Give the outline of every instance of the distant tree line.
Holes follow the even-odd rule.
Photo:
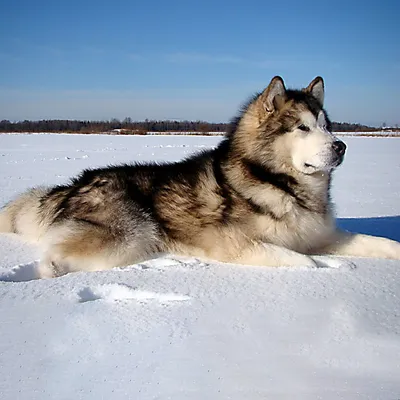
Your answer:
[[[16,122],[11,122],[7,120],[0,121],[0,132],[63,132],[86,133],[94,133],[109,132],[118,129],[122,130],[122,133],[140,133],[144,134],[147,132],[208,132],[225,132],[227,125],[226,123],[212,123],[201,121],[178,121],[164,120],[160,121],[156,120],[132,121],[130,117],[123,120],[113,119],[109,121],[98,121],[60,120],[48,120],[32,121],[28,120]]]
[[[93,133],[105,133],[110,132],[124,134],[145,134],[148,132],[197,132],[201,133],[212,132],[224,133],[228,127],[229,123],[213,123],[202,121],[187,121],[155,120],[135,121],[128,117],[121,121],[117,119],[111,119],[110,121],[50,120],[45,120],[33,121],[27,120],[16,122],[11,122],[7,120],[0,121],[0,132],[52,132]],[[380,129],[360,124],[333,122],[333,132],[372,132]]]
[[[333,122],[332,125],[332,131],[337,132],[370,132],[377,131],[381,130],[381,128],[377,128],[364,125],[356,123],[336,122]]]

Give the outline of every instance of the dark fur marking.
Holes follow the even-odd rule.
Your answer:
[[[277,221],[281,220],[281,218],[279,217],[268,208],[267,207],[256,204],[253,200],[249,199],[246,199],[247,202],[251,208],[252,211],[257,214],[263,215],[267,215]]]
[[[243,163],[248,170],[252,177],[264,184],[269,184],[285,192],[295,199],[298,205],[309,211],[320,213],[325,213],[325,207],[322,212],[311,205],[309,199],[302,195],[301,190],[297,181],[294,177],[283,173],[275,173],[269,170],[265,167],[250,160],[244,159]],[[280,219],[276,215],[274,219]]]
[[[224,208],[222,214],[222,222],[226,224],[230,221],[231,210],[233,209],[233,195],[245,202],[249,207],[252,212],[262,215],[270,215],[274,219],[278,220],[279,218],[270,210],[265,207],[259,205],[250,199],[245,197],[236,191],[229,183],[222,170],[221,166],[226,159],[227,161],[229,150],[229,141],[223,140],[215,151],[215,155],[213,163],[213,170],[216,181],[221,190],[221,194],[223,201]]]
[[[92,220],[85,218],[76,218],[75,221],[84,223],[94,227],[104,228],[108,228],[106,226],[102,224]]]
[[[295,178],[286,174],[282,173],[275,173],[269,170],[263,166],[252,161],[244,158],[243,162],[244,166],[248,169],[249,173],[257,180],[263,183],[267,183],[287,193],[292,197],[296,198],[295,188],[298,184]]]
[[[230,221],[231,211],[233,207],[232,190],[220,166],[227,157],[229,150],[229,144],[227,140],[223,140],[215,151],[212,167],[213,167],[213,171],[217,184],[220,189],[220,194],[222,201],[222,210],[221,223],[226,224]]]
[[[305,104],[307,108],[311,111],[313,115],[317,118],[319,113],[322,109],[321,105],[317,99],[309,93],[303,91],[297,90],[287,90],[286,93],[287,100],[292,100],[296,103],[301,103]]]

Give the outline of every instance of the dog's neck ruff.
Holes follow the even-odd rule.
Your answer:
[[[322,190],[315,190],[313,184],[320,186],[321,182],[317,184],[317,177],[306,176],[306,183],[301,179],[297,179],[293,176],[286,173],[274,172],[270,169],[249,159],[242,159],[239,164],[232,168],[241,168],[245,172],[243,175],[239,173],[238,176],[242,176],[246,181],[246,185],[250,182],[254,185],[258,185],[263,186],[268,185],[273,190],[281,191],[284,195],[289,196],[296,205],[310,212],[321,214],[325,214],[330,210],[329,201],[329,185],[330,177],[321,175],[320,178],[325,181],[322,186]],[[266,203],[261,203],[257,200],[247,196],[245,191],[240,191],[240,185],[236,185],[230,181],[228,174],[224,173],[223,168],[219,167],[219,175],[223,177],[222,181],[226,182],[231,190],[240,198],[246,201],[252,210],[256,213],[270,215],[276,219],[280,219]]]
[[[244,159],[243,164],[244,166],[253,180],[262,185],[268,185],[283,192],[287,195],[291,197],[298,206],[309,211],[321,214],[325,214],[328,208],[329,196],[329,183],[322,193],[317,193],[306,186],[312,185],[312,182],[307,183],[286,173],[278,172],[274,172],[266,167],[250,160]],[[307,180],[311,181],[312,178],[307,177]]]

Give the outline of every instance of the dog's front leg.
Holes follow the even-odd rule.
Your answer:
[[[317,263],[312,258],[308,256],[283,247],[267,243],[254,243],[254,245],[248,247],[242,251],[240,255],[229,261],[229,262],[249,265],[277,267],[284,266],[299,266],[318,267]]]
[[[400,260],[400,243],[386,238],[372,236],[361,234],[347,232],[338,230],[335,233],[330,244],[317,252],[320,254],[329,254],[343,256],[379,258],[393,259]]]

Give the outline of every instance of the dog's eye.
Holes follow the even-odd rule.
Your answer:
[[[306,132],[310,131],[310,128],[303,124],[302,124],[298,126],[298,130],[299,129],[302,131]]]

